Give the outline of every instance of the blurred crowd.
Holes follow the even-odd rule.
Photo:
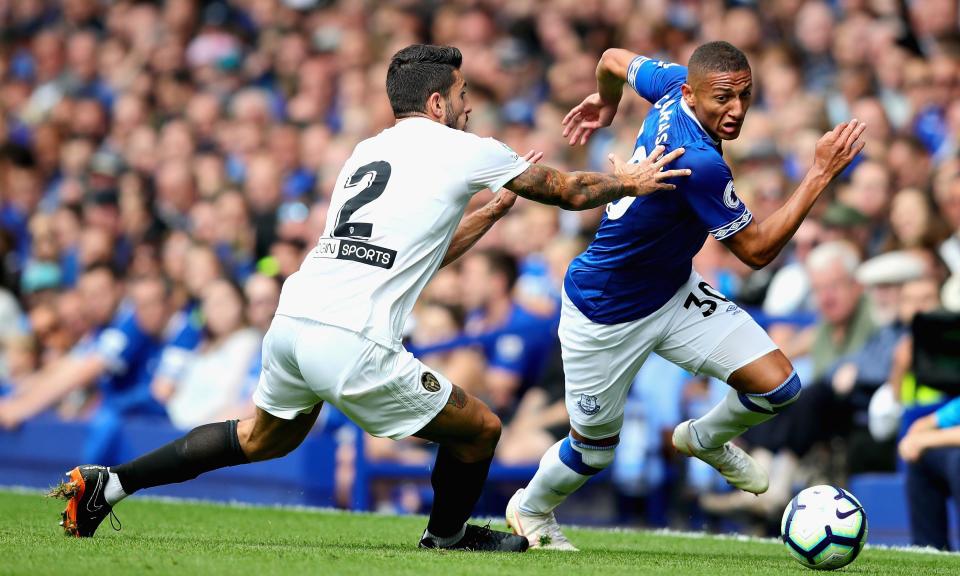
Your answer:
[[[676,508],[692,503],[711,514],[771,517],[800,481],[897,467],[896,430],[903,409],[941,403],[945,394],[916,380],[912,372],[911,323],[917,312],[960,308],[960,20],[956,0],[452,0],[265,0],[196,1],[0,0],[0,337],[2,344],[0,426],[11,429],[40,414],[89,421],[96,430],[83,461],[111,462],[118,428],[127,417],[151,418],[183,428],[249,413],[260,365],[259,344],[276,306],[280,287],[322,231],[332,185],[355,144],[393,124],[385,89],[386,67],[393,52],[411,43],[454,44],[462,50],[472,109],[467,130],[500,139],[518,151],[541,150],[549,166],[603,171],[609,151],[627,158],[649,103],[627,94],[614,124],[581,148],[569,148],[560,135],[560,119],[595,87],[595,67],[602,50],[615,46],[682,64],[702,41],[725,39],[748,53],[754,73],[754,103],[739,139],[724,146],[740,196],[761,221],[782,205],[811,163],[817,138],[836,123],[855,117],[868,123],[866,151],[822,199],[775,264],[754,273],[711,238],[694,264],[711,285],[753,311],[797,365],[807,389],[802,404],[746,440],[781,481],[766,498],[746,500],[718,488],[714,474],[673,460],[663,440],[677,422],[705,411],[724,389],[652,357],[636,380],[613,477],[627,514],[642,509],[645,521],[666,524]],[[489,402],[506,424],[497,458],[505,464],[530,464],[567,431],[556,324],[560,286],[566,267],[592,237],[603,210],[570,213],[520,200],[471,253],[439,273],[426,290],[408,327],[410,348],[465,389]],[[430,461],[429,446],[367,439],[363,457],[410,463]],[[383,500],[414,509],[417,503],[385,492]],[[492,197],[485,191],[470,206],[474,209]]]

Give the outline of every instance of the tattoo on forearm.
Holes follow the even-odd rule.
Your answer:
[[[591,172],[576,172],[565,174],[551,167],[534,164],[510,182],[506,187],[521,196],[541,203],[581,210],[603,205],[625,196],[623,183],[615,176]]]
[[[466,406],[467,400],[467,395],[461,388],[456,385],[452,385],[452,390],[447,402],[447,404],[461,410]]]

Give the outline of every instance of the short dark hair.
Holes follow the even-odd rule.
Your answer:
[[[489,248],[478,251],[478,255],[485,259],[492,274],[503,276],[506,282],[506,288],[507,292],[511,292],[515,285],[519,276],[519,266],[517,260],[510,254],[502,249],[494,248]]]
[[[722,41],[714,41],[699,46],[692,54],[688,63],[688,77],[702,77],[709,73],[724,72],[737,72],[751,69],[746,56],[743,52],[728,42]]]
[[[446,95],[454,82],[454,70],[459,69],[462,63],[462,55],[459,49],[449,46],[415,44],[399,50],[392,58],[388,69],[386,83],[387,92],[395,117],[399,118],[415,113],[425,112],[427,99],[435,92]]]

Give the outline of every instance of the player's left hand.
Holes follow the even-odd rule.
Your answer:
[[[497,193],[491,203],[498,214],[502,215],[509,211],[515,203],[517,199],[517,194],[505,188],[501,188]],[[531,150],[523,156],[524,160],[530,163],[537,163],[543,158],[543,152]]]
[[[564,138],[569,138],[568,144],[572,146],[578,144],[585,145],[590,136],[598,129],[610,125],[617,112],[618,105],[604,102],[600,97],[599,93],[593,93],[570,111],[562,120],[563,130],[562,134]]]

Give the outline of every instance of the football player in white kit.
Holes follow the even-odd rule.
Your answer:
[[[329,401],[372,435],[399,439],[414,435],[440,444],[431,480],[436,495],[429,522],[420,542],[420,547],[491,551],[525,551],[527,538],[466,524],[483,486],[501,429],[499,420],[485,405],[412,356],[401,344],[402,330],[417,298],[437,269],[461,256],[514,203],[515,193],[533,200],[576,210],[600,206],[619,198],[675,189],[667,180],[691,174],[689,170],[662,170],[665,165],[682,154],[682,148],[660,158],[661,148],[637,164],[627,165],[612,157],[614,175],[578,172],[566,173],[531,163],[500,142],[464,132],[470,108],[466,99],[466,84],[460,72],[461,54],[457,48],[415,45],[395,53],[387,72],[387,89],[397,124],[358,145],[340,173],[331,201],[326,229],[299,269],[284,284],[277,313],[263,343],[263,369],[255,396],[256,417],[200,426],[174,442],[118,467],[82,465],[68,473],[70,479],[54,491],[69,500],[62,524],[69,535],[90,536],[121,499],[139,489],[189,480],[209,470],[283,456],[298,446],[315,423],[321,403]],[[501,190],[491,203],[461,221],[469,198],[481,189]]]

